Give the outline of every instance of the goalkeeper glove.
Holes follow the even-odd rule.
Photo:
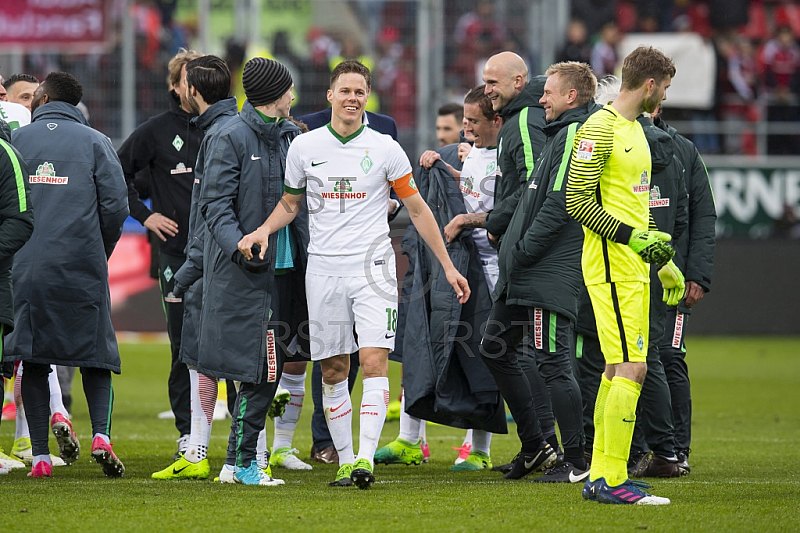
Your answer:
[[[672,306],[677,305],[684,295],[685,291],[685,280],[683,274],[671,260],[658,270],[658,275],[663,287],[663,301]]]
[[[675,252],[673,248],[666,243],[671,240],[671,236],[666,233],[658,231],[647,231],[633,230],[628,245],[635,252],[648,264],[664,265],[674,256]]]

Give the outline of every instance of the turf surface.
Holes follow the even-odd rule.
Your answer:
[[[166,389],[169,353],[166,344],[122,344],[123,374],[114,378],[116,400],[112,441],[127,470],[124,480],[107,480],[89,456],[90,428],[79,377],[74,386],[74,425],[84,447],[80,461],[70,467],[56,468],[52,479],[28,479],[22,469],[0,477],[5,514],[2,527],[7,531],[188,531],[526,531],[800,531],[800,475],[794,468],[800,460],[800,338],[698,338],[690,339],[689,360],[694,396],[692,475],[678,480],[653,480],[653,493],[671,498],[674,504],[664,507],[612,507],[581,501],[579,486],[559,485],[540,486],[523,481],[506,482],[493,472],[457,473],[449,470],[464,432],[430,424],[428,432],[432,456],[430,464],[414,467],[378,465],[376,472],[377,482],[370,491],[328,488],[325,483],[335,476],[335,466],[315,464],[311,472],[275,471],[287,484],[280,487],[223,486],[209,481],[152,481],[149,474],[170,464],[177,436],[172,421],[156,420],[156,414],[168,408]],[[221,468],[229,422],[215,422],[211,445],[212,474]],[[495,464],[509,460],[519,448],[516,436],[496,435],[491,446]],[[304,460],[310,447],[310,393],[294,441]],[[13,421],[0,425],[0,444],[9,452],[13,439]],[[397,436],[398,422],[388,422],[380,444],[385,444]],[[400,366],[392,364],[392,396],[396,396]]]

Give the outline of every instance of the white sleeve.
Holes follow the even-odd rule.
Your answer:
[[[412,168],[407,156],[399,144],[388,136],[386,136],[389,140],[387,153],[386,178],[390,182],[412,173]]]
[[[297,190],[301,190],[306,189],[307,181],[302,158],[302,151],[296,138],[289,148],[287,153],[284,186]]]

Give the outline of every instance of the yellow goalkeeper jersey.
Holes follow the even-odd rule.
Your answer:
[[[649,266],[627,244],[634,229],[643,230],[649,228],[649,189],[651,169],[651,157],[648,143],[641,125],[637,122],[625,119],[609,104],[592,115],[578,131],[575,137],[566,192],[567,211],[584,226],[585,236],[582,260],[583,275],[586,285],[627,281],[649,282]]]

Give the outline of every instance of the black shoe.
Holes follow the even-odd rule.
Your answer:
[[[688,460],[689,455],[692,451],[688,448],[683,449],[676,449],[676,453],[678,458],[678,467],[680,468],[684,475],[688,475],[691,469]]]
[[[539,469],[553,467],[556,462],[556,455],[551,446],[544,441],[535,452],[519,452],[512,461],[512,469],[503,477],[506,479],[520,479]]]
[[[545,474],[530,481],[540,483],[584,483],[589,474],[589,469],[583,470],[579,469],[569,462],[561,462],[554,467],[545,471]]]
[[[375,481],[375,478],[369,461],[365,459],[358,459],[354,465],[350,478],[355,485],[360,489],[365,490],[370,488]]]
[[[491,467],[491,471],[500,472],[504,474],[505,474],[512,470],[513,464],[512,462],[504,464]]]
[[[643,477],[650,464],[652,456],[651,452],[638,452],[634,453],[631,453],[627,465],[628,474],[630,478],[639,478]]]

